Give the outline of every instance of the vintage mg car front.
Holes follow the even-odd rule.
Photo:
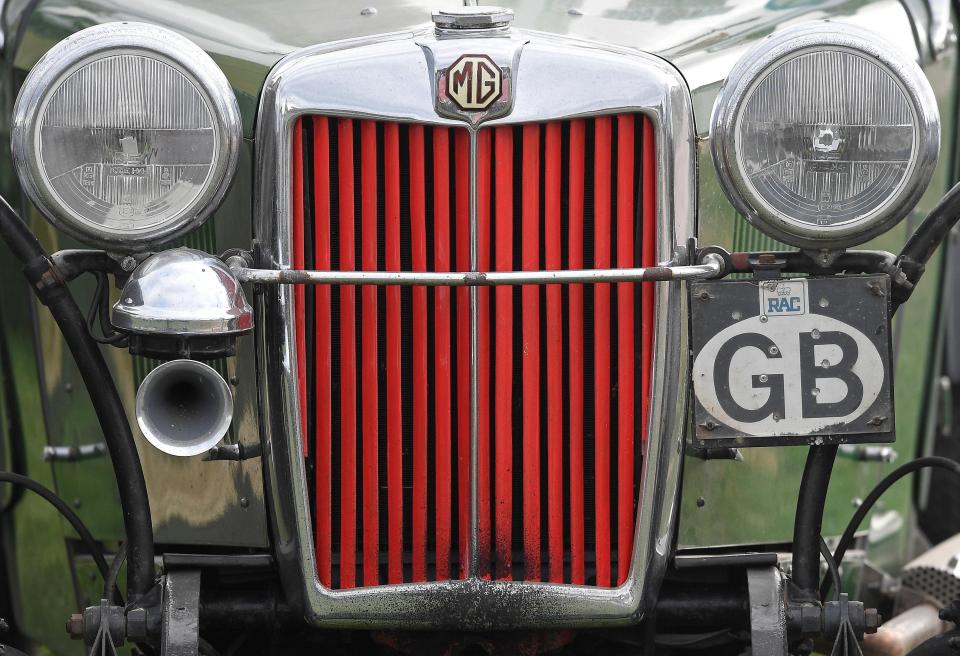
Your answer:
[[[948,0],[675,0],[531,0],[502,7],[417,0],[372,5],[316,0],[33,0],[2,3],[2,46],[0,196],[0,653],[328,654],[952,654],[960,641],[960,386],[960,274],[950,235],[959,213],[955,18]]]

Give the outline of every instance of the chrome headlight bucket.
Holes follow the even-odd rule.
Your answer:
[[[858,244],[891,228],[911,210],[929,184],[939,154],[940,124],[935,97],[922,71],[915,63],[867,31],[841,24],[815,23],[788,29],[773,35],[748,52],[733,69],[717,98],[711,121],[712,153],[724,190],[735,207],[758,229],[781,241],[804,248],[842,248]]]
[[[20,181],[31,200],[55,226],[83,241],[115,251],[145,251],[171,240],[199,225],[221,201],[235,174],[242,128],[236,99],[222,71],[202,49],[171,30],[140,23],[109,23],[82,30],[53,47],[30,72],[18,97],[12,124],[12,150]]]

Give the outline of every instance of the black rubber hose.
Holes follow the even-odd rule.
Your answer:
[[[868,495],[857,509],[852,517],[838,543],[833,555],[834,561],[839,565],[843,560],[845,554],[851,545],[857,530],[878,499],[894,484],[907,475],[924,468],[933,467],[941,468],[952,472],[960,476],[960,462],[938,456],[926,456],[908,462],[894,470],[879,482]],[[822,583],[820,588],[822,597],[829,593],[831,585],[830,579],[826,578]]]
[[[946,237],[950,231],[960,218],[960,182],[951,188],[928,214],[924,220],[908,240],[901,251],[899,258],[902,262],[907,262],[922,268]],[[906,271],[909,277],[911,272]]]
[[[88,333],[83,315],[58,272],[34,235],[5,199],[0,196],[0,236],[24,267],[24,272],[40,301],[47,306],[58,325],[79,369],[102,429],[111,458],[118,488],[128,548],[127,598],[132,603],[154,586],[154,546],[150,510],[142,468],[123,405],[99,347]]]
[[[78,515],[71,509],[67,503],[48,488],[28,477],[11,472],[0,471],[0,482],[9,483],[34,492],[49,503],[67,520],[77,533],[85,547],[90,553],[102,577],[106,580],[110,572],[101,547]]]
[[[799,492],[795,520],[792,553],[792,580],[807,600],[814,601],[818,599],[817,594],[819,584],[820,552],[819,540],[821,535],[822,521],[828,486],[838,449],[837,445],[810,446]]]

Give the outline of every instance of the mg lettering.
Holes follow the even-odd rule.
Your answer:
[[[446,93],[460,109],[466,111],[477,111],[486,109],[500,97],[502,72],[488,55],[463,55],[448,69],[446,79]]]

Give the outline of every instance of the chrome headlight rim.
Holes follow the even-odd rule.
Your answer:
[[[87,28],[61,41],[39,60],[27,76],[14,107],[11,129],[11,148],[16,172],[27,196],[42,214],[58,229],[82,242],[118,252],[144,252],[163,245],[201,225],[222,202],[236,174],[242,137],[242,123],[237,99],[224,73],[204,50],[188,39],[166,28],[139,22],[113,22]],[[200,193],[175,215],[154,227],[117,234],[98,229],[85,219],[76,215],[49,184],[39,153],[39,130],[47,103],[61,85],[74,71],[96,60],[120,54],[133,54],[149,58],[171,66],[185,76],[207,102],[214,124],[216,143],[213,164]]]
[[[714,164],[724,192],[732,204],[750,224],[771,237],[797,247],[815,249],[841,249],[859,244],[887,231],[902,220],[917,203],[927,188],[937,164],[940,147],[940,119],[935,96],[924,74],[916,62],[902,55],[878,35],[852,25],[821,21],[792,27],[772,35],[746,53],[733,68],[718,93],[710,123],[711,150]],[[741,111],[755,86],[785,61],[822,49],[852,52],[875,62],[892,75],[903,91],[916,117],[914,158],[897,191],[883,205],[864,220],[849,220],[833,226],[814,226],[776,214],[768,208],[742,173],[738,160],[736,135]]]

